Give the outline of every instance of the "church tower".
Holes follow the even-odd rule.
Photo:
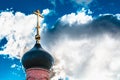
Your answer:
[[[52,66],[54,62],[54,60],[52,56],[46,51],[43,49],[40,43],[40,39],[39,28],[40,28],[39,21],[39,17],[42,17],[42,15],[41,15],[39,10],[38,10],[35,12],[33,13],[37,15],[37,25],[36,30],[37,28],[37,34],[35,36],[36,42],[33,48],[24,54],[22,58],[22,62],[24,69],[25,67],[26,75],[26,80],[50,80],[50,69]]]

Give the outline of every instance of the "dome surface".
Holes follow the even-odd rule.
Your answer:
[[[49,70],[52,66],[54,61],[52,56],[47,52],[44,50],[43,49],[40,44],[38,44],[36,43],[34,47],[29,51],[24,54],[22,58],[22,63],[25,69],[32,68],[41,68],[48,69]]]

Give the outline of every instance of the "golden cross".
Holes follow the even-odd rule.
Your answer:
[[[37,25],[36,30],[37,28],[37,34],[35,36],[36,42],[39,43],[40,42],[40,38],[39,29],[40,28],[39,17],[43,18],[43,16],[41,15],[39,10],[38,10],[33,13],[36,15],[37,15]]]

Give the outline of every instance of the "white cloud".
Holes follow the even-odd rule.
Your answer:
[[[120,14],[116,14],[117,17],[120,21]]]
[[[48,15],[50,12],[50,10],[48,9],[44,9],[42,13],[42,15]]]
[[[48,9],[44,9],[42,13],[43,16],[51,15],[55,13],[54,11],[47,8]]]
[[[119,62],[120,58],[119,52],[120,48],[120,44],[119,40],[114,39],[108,35],[104,35],[106,36],[95,38],[89,38],[91,39],[86,38],[82,39],[80,38],[73,40],[71,39],[73,38],[69,38],[67,39],[63,38],[63,37],[56,41],[56,46],[53,46],[52,44],[52,50],[51,52],[55,54],[57,59],[59,60],[58,65],[59,63],[59,67],[62,67],[62,70],[63,70],[65,75],[69,76],[70,80],[97,80],[118,80],[120,79],[119,74],[120,76],[120,66]],[[59,68],[58,71],[60,70],[61,73],[64,73]],[[61,77],[62,76],[60,74],[59,77]],[[62,77],[66,77],[64,76],[63,76]]]
[[[10,66],[12,67],[10,68],[14,68],[18,65],[14,64]]]
[[[14,68],[20,71],[22,67],[16,64],[12,64],[11,67],[12,68]]]
[[[0,51],[0,54],[10,54],[10,55],[15,57],[19,57],[23,54],[25,49],[28,48],[26,45],[34,44],[34,31],[36,24],[36,16],[32,14],[30,15],[26,15],[22,13],[18,12],[15,13],[15,15],[11,12],[1,12],[0,15],[0,30],[1,34],[0,35],[0,39],[3,39],[1,38],[6,37],[8,41],[6,45],[5,46],[6,48],[2,51]],[[41,21],[43,20],[42,18]]]
[[[75,23],[76,22],[78,24],[83,24],[87,23],[92,20],[92,16],[87,15],[85,14],[86,10],[83,9],[82,11],[78,11],[77,14],[75,13],[68,14],[63,16],[61,19],[62,22],[66,24],[66,23],[71,25]]]
[[[82,19],[86,21],[87,24],[83,24],[79,21],[77,15],[78,17],[79,11],[77,14],[73,13],[61,17],[60,22],[58,22],[56,26],[53,30],[43,34],[43,38],[42,43],[46,43],[47,41],[46,49],[50,51],[52,54],[53,52],[56,60],[57,65],[56,63],[55,65],[59,68],[55,68],[55,71],[58,71],[59,74],[56,76],[60,77],[63,76],[61,77],[69,76],[69,79],[72,80],[119,80],[120,78],[120,63],[119,65],[120,57],[119,53],[120,51],[120,39],[119,34],[120,36],[120,32],[119,28],[120,24],[115,22],[119,22],[115,16],[117,15],[106,15],[100,16],[100,18],[94,20],[92,17],[92,16],[87,15],[87,16],[91,18],[87,18],[85,13]],[[65,74],[63,75],[59,75],[60,73]],[[90,21],[92,22],[89,23],[89,20]]]

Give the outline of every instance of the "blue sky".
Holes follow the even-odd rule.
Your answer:
[[[11,59],[10,57],[9,59],[9,55],[0,55],[0,59],[1,63],[0,62],[1,68],[0,66],[1,70],[0,68],[1,72],[0,74],[2,79],[7,80],[12,80],[10,79],[17,80],[15,79],[22,80],[20,79],[24,80],[25,74],[24,76],[24,71],[23,71],[21,66],[20,68],[21,65],[20,60],[15,58]],[[18,65],[19,65],[19,66],[18,67]],[[6,77],[6,75],[7,75],[7,76]]]
[[[45,27],[42,33],[41,32],[43,39],[41,42],[44,47],[45,45],[45,49],[46,49],[51,52],[53,51],[54,52],[51,46],[55,46],[55,53],[59,53],[54,55],[58,60],[62,57],[64,52],[66,54],[63,61],[65,63],[60,63],[63,67],[65,70],[59,74],[58,78],[62,77],[66,80],[84,80],[88,79],[95,80],[92,76],[93,72],[92,74],[90,70],[87,70],[92,67],[92,62],[89,67],[85,67],[85,62],[87,62],[90,55],[90,54],[83,55],[82,52],[86,53],[87,49],[89,51],[88,47],[91,47],[90,53],[91,51],[94,51],[99,54],[100,50],[99,49],[103,50],[102,54],[103,52],[109,52],[109,45],[112,46],[111,50],[115,50],[117,51],[119,48],[119,41],[115,38],[119,36],[120,18],[120,1],[118,0],[64,0],[41,0],[43,1],[37,0],[4,0],[0,1],[0,29],[4,29],[5,31],[2,30],[0,34],[0,76],[1,80],[25,80],[25,74],[20,59],[23,54],[26,47],[29,49],[33,46],[35,41],[34,42],[35,25],[36,19],[33,13],[35,10],[39,9],[44,17],[42,21],[41,25]],[[120,79],[118,75],[120,75],[120,72],[119,72],[115,70],[120,70],[116,67],[120,67],[119,65],[116,65],[115,69],[111,68],[115,63],[118,64],[116,58],[117,60],[116,56],[114,61],[114,57],[111,57],[112,52],[110,56],[109,54],[106,55],[113,59],[114,62],[108,60],[111,64],[110,69],[112,69],[114,74],[112,75],[112,72],[109,71],[108,73],[111,73],[111,75],[105,74],[100,73],[103,78],[100,79],[103,80],[118,80]],[[76,55],[75,56],[79,55],[79,54],[84,57],[79,57],[78,56],[79,59],[75,58],[78,59],[72,61],[76,64],[70,64],[70,66],[73,66],[73,69],[66,70],[68,69],[63,65],[66,63],[71,61],[70,56],[69,57],[67,53],[70,49],[68,48],[76,50]],[[102,43],[100,44],[96,43],[100,41],[98,41],[96,36],[100,37],[98,33],[104,34]],[[100,69],[101,71],[101,66],[98,67],[99,64],[95,66],[97,70],[92,69],[95,73],[99,72]],[[108,37],[105,36],[109,33],[114,36],[116,41],[114,41],[114,38]],[[81,40],[81,37],[86,37],[91,39],[89,40],[91,41],[84,42],[88,39],[83,39],[84,41]],[[83,76],[81,73],[78,75],[82,78],[77,77],[79,76],[75,76],[77,74],[77,68],[79,72],[81,72],[79,71],[83,72]],[[78,51],[80,46],[84,46],[83,51],[79,52],[77,52]],[[93,43],[93,45],[91,43],[93,39],[92,36],[97,41]],[[77,62],[80,58],[82,59],[83,58],[83,62],[81,59],[81,64]],[[104,45],[102,44],[106,44],[105,49],[104,49],[100,47]],[[109,76],[114,75],[115,78],[106,77],[107,75]],[[99,45],[93,49],[94,44],[95,44]],[[89,75],[85,72],[91,73],[91,76],[86,76]],[[89,43],[89,45],[85,46],[81,44],[87,44]],[[108,62],[106,57],[105,57],[104,61]],[[72,48],[68,46],[74,44]],[[100,58],[100,62],[102,65],[102,61]],[[105,14],[108,14],[112,16],[108,16]],[[76,65],[78,67],[76,67],[72,65]],[[59,45],[62,43],[63,42],[63,45]],[[79,29],[79,26],[83,26],[81,27]],[[28,48],[28,46],[27,45],[31,46]],[[118,52],[115,54],[118,55]],[[20,35],[24,33],[24,35]],[[97,56],[97,54],[93,54],[95,55]],[[58,42],[54,41],[57,40]],[[74,41],[75,43],[71,42]],[[45,29],[46,32],[44,32]],[[77,38],[80,37],[80,39]],[[64,45],[65,42],[66,45]],[[102,27],[99,26],[104,26]],[[66,40],[69,39],[68,41]],[[61,51],[58,50],[60,49]]]

